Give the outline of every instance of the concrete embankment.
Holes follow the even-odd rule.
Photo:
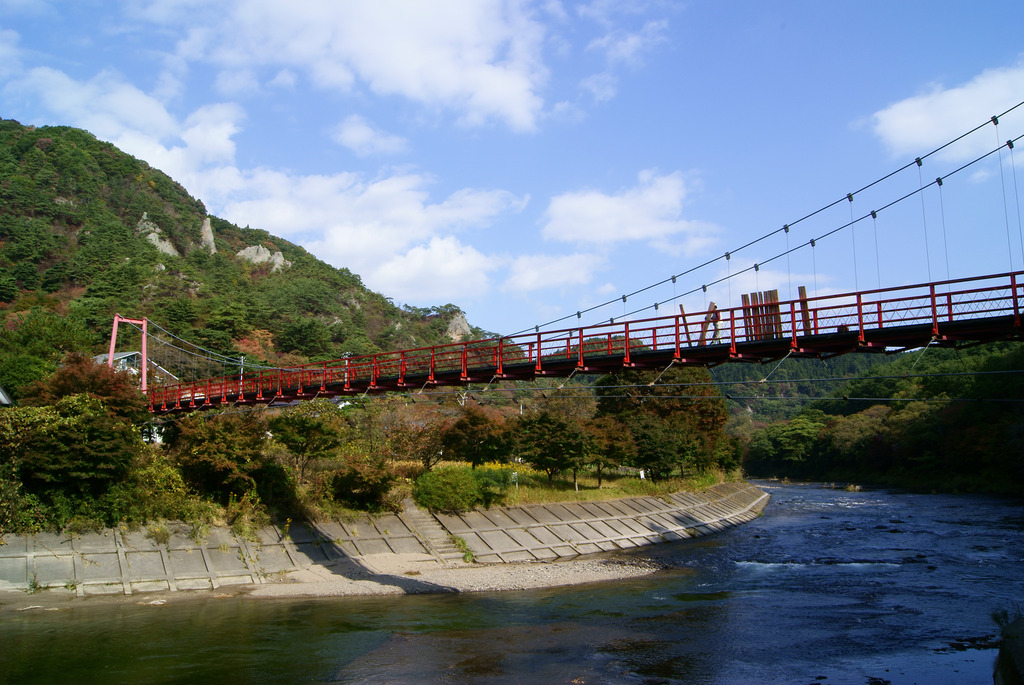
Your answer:
[[[291,526],[287,530],[272,526],[259,530],[255,541],[237,537],[227,528],[215,528],[198,541],[184,524],[169,524],[170,538],[159,544],[148,530],[111,529],[82,535],[42,534],[26,537],[8,536],[0,549],[0,591],[31,591],[43,588],[78,596],[167,592],[302,582],[311,574],[343,579],[353,584],[371,584],[385,574],[400,591],[393,579],[414,576],[433,569],[479,568],[486,564],[566,560],[588,555],[707,535],[755,519],[768,503],[768,494],[747,483],[725,483],[698,493],[679,493],[666,498],[641,497],[595,502],[566,503],[470,511],[459,515],[433,515],[411,506],[396,514]]]

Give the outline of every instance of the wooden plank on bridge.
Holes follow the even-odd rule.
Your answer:
[[[802,320],[803,324],[803,335],[811,335],[812,331],[810,315],[807,299],[807,292],[805,286],[799,286],[798,289]]]
[[[782,336],[782,321],[777,290],[742,294],[743,315],[746,341],[754,341],[776,339]]]

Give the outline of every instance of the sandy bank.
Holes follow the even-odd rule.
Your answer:
[[[333,573],[329,567],[318,566],[289,573],[278,582],[254,586],[247,594],[254,597],[320,597],[333,596],[503,591],[565,586],[607,581],[622,580],[650,575],[663,570],[663,566],[642,558],[626,558],[615,556],[548,562],[530,562],[506,564],[453,564],[441,565],[416,558],[403,558],[400,554],[370,562],[377,569],[366,573],[365,577],[354,577]]]

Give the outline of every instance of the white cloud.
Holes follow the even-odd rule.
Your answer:
[[[713,226],[682,218],[682,206],[688,191],[681,172],[658,176],[654,171],[648,170],[640,173],[635,187],[625,189],[614,195],[588,190],[564,194],[553,198],[546,213],[546,223],[541,231],[545,238],[571,243],[608,245],[630,241],[644,241],[669,250],[690,253],[705,246],[711,238]]]
[[[365,275],[364,280],[371,288],[378,289],[402,301],[419,303],[475,299],[487,294],[490,288],[489,273],[495,266],[496,260],[481,253],[471,246],[464,245],[452,236],[432,238],[427,244],[415,246],[405,253],[396,256]]]
[[[125,130],[132,130],[157,138],[173,135],[177,128],[177,123],[158,100],[126,82],[116,73],[105,70],[87,82],[76,82],[62,72],[46,67],[30,69],[22,78],[10,81],[4,90],[36,98],[64,123],[87,129],[101,139],[116,140]]]
[[[603,266],[606,260],[599,255],[583,253],[562,256],[542,255],[526,255],[518,257],[510,264],[508,276],[500,289],[505,292],[524,293],[543,289],[588,285],[593,279],[594,273]]]
[[[187,118],[180,136],[192,154],[195,167],[203,163],[219,162],[230,163],[234,161],[235,147],[233,136],[241,130],[240,123],[244,118],[244,112],[236,104],[214,104],[201,107]]]
[[[375,128],[359,115],[351,115],[335,128],[332,137],[338,143],[350,149],[358,155],[363,156],[375,154],[394,154],[402,151],[406,148],[407,142],[404,138],[386,133]]]
[[[986,70],[965,84],[949,88],[935,86],[927,92],[890,105],[872,116],[872,125],[875,133],[894,155],[917,155],[924,154],[982,123],[991,116],[999,114],[1019,102],[1024,91],[1024,62],[1011,67]],[[974,136],[944,153],[947,158],[965,159],[990,150],[994,145],[992,136]]]
[[[356,174],[337,174],[329,176],[298,176],[267,170],[247,172],[234,197],[224,206],[223,217],[242,225],[253,225],[298,242],[325,261],[363,275],[367,285],[406,301],[424,301],[415,294],[403,292],[410,286],[406,275],[395,264],[411,269],[427,256],[439,254],[459,255],[458,264],[437,265],[440,274],[454,274],[468,283],[479,284],[479,277],[470,278],[466,272],[480,273],[486,265],[480,253],[451,241],[453,232],[484,227],[499,214],[520,209],[523,201],[504,191],[463,189],[434,204],[427,193],[428,177],[412,174],[396,175],[368,182]]]
[[[157,20],[163,27],[172,19],[187,28],[205,26],[218,38],[191,54],[230,72],[265,67],[306,72],[313,83],[324,89],[346,92],[360,86],[382,95],[397,95],[438,109],[455,111],[465,124],[479,125],[496,119],[518,131],[533,131],[544,102],[538,94],[548,75],[540,59],[545,30],[526,6],[515,0],[453,0],[442,3],[410,3],[399,0],[356,0],[340,3],[323,0],[289,4],[273,0],[239,0],[218,4],[216,11],[203,9],[178,0],[162,0],[136,12],[139,18]]]
[[[666,41],[665,34],[669,24],[663,20],[647,22],[640,31],[632,32],[621,30],[614,30],[597,39],[593,40],[588,46],[587,50],[597,50],[604,53],[609,64],[622,64],[637,65],[641,63],[643,54],[650,51],[655,46]]]
[[[260,90],[260,84],[255,74],[250,69],[228,69],[220,72],[215,79],[215,89],[223,95],[232,96],[255,93]]]
[[[23,15],[36,16],[55,13],[54,9],[49,3],[42,0],[0,0],[0,9],[5,16]]]
[[[613,99],[617,93],[618,79],[614,75],[604,72],[585,77],[580,83],[581,88],[585,91],[590,94],[594,101],[599,103],[609,101]]]
[[[0,30],[0,78],[11,76],[20,72],[21,68],[20,56],[18,46],[20,36],[15,31],[7,30]]]
[[[184,92],[185,86],[179,74],[170,69],[165,69],[157,75],[156,85],[152,93],[153,97],[162,102],[168,102],[181,96]]]
[[[293,89],[295,87],[297,80],[295,73],[289,69],[281,69],[274,77],[267,82],[267,85],[274,88],[279,88],[289,90]]]
[[[205,0],[150,0],[148,1],[124,3],[125,11],[158,24],[166,24],[183,17],[194,17],[201,16],[204,11],[208,11],[212,9],[211,5]]]

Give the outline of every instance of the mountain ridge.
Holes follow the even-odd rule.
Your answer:
[[[420,347],[492,334],[469,326],[459,307],[449,304],[425,308],[396,305],[390,298],[365,288],[360,277],[347,269],[330,266],[301,247],[259,228],[241,227],[208,213],[204,204],[166,174],[84,130],[66,126],[25,126],[16,121],[0,119],[0,353],[0,385],[14,391],[39,375],[43,367],[51,369],[64,351],[100,352],[108,339],[113,314],[148,318],[195,344],[229,355],[244,355],[270,365],[287,365],[402,348]],[[37,372],[14,372],[12,358],[26,355],[26,321],[34,317],[34,324],[56,335],[55,316],[69,328],[52,340],[53,352],[35,346],[28,360]]]

